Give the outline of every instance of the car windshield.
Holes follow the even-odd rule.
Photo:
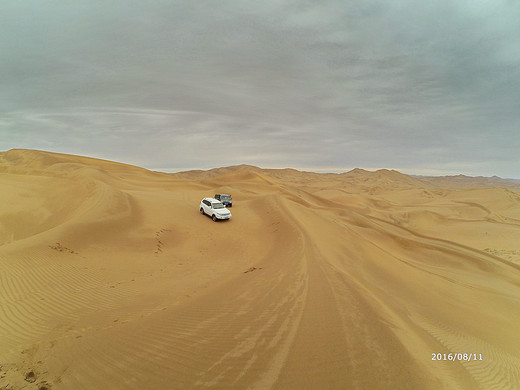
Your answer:
[[[228,195],[222,195],[220,196],[221,200],[230,200],[231,197]]]
[[[221,209],[226,207],[221,203],[220,202],[218,203],[212,203],[212,208],[215,209]]]

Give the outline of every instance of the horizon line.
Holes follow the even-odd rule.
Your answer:
[[[78,154],[46,150],[15,147],[5,151],[0,151],[2,153],[17,150],[23,150],[84,157],[131,165],[153,171],[165,173],[178,173],[198,170],[207,171],[215,169],[245,165],[255,167],[261,169],[271,169],[275,170],[292,169],[302,172],[308,172],[322,174],[340,174],[349,172],[355,169],[360,169],[371,172],[382,170],[396,171],[409,176],[430,177],[447,177],[462,176],[478,178],[497,178],[505,180],[520,180],[520,178],[512,177],[505,177],[495,174],[491,175],[487,175],[471,173],[465,173],[448,169],[428,168],[383,167],[363,166],[351,166],[341,167],[335,166],[321,167],[297,166],[262,166],[249,163],[244,163],[225,165],[210,167],[163,167],[148,166],[143,162],[129,162],[114,160],[107,157],[96,154],[86,155],[88,154]]]

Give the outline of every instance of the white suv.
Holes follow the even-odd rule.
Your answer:
[[[231,212],[227,209],[225,207],[220,201],[214,198],[204,198],[200,204],[200,213],[204,215],[205,214],[212,217],[213,221],[229,219],[231,216]]]

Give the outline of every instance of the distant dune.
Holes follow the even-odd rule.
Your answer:
[[[520,188],[520,180],[516,179],[505,179],[497,176],[489,177],[481,177],[483,176],[474,177],[463,175],[457,175],[453,176],[425,177],[421,177],[422,181],[433,183],[435,185],[450,188],[491,188],[495,187],[510,188]]]
[[[29,150],[11,150],[0,155],[0,389],[499,389],[519,389],[520,375],[520,186],[509,180],[510,186],[495,178],[417,178],[390,170],[366,171],[358,169],[342,174],[321,174],[285,169],[263,169],[247,165],[168,174],[98,159]],[[199,200],[219,192],[233,194],[232,220],[217,223],[199,214]]]

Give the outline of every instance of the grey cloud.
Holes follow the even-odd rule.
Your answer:
[[[317,2],[269,1],[258,3],[231,1],[178,2],[174,1],[73,1],[10,1],[0,2],[0,49],[4,54],[0,59],[0,145],[5,149],[12,147],[31,147],[98,156],[153,167],[197,168],[240,163],[287,166],[344,166],[432,168],[447,164],[466,173],[520,176],[514,154],[520,139],[516,129],[520,118],[520,7],[513,1],[477,2],[466,0],[418,3],[410,0],[358,2],[334,1]],[[471,167],[485,168],[486,172],[470,172]],[[479,158],[487,163],[479,166]]]

